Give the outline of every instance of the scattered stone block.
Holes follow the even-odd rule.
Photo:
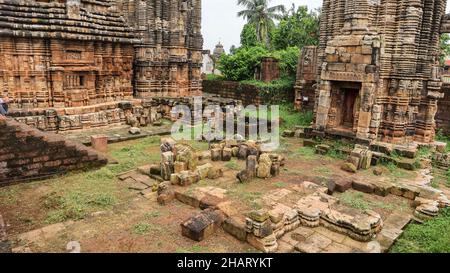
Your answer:
[[[357,171],[357,167],[351,163],[349,162],[345,162],[341,167],[342,170],[352,173],[356,173]]]
[[[230,148],[225,147],[224,149],[223,147],[222,154],[222,161],[230,161],[232,156],[232,149]]]
[[[252,234],[248,234],[247,238],[247,242],[251,245],[257,249],[266,253],[272,253],[276,251],[278,247],[277,238],[273,234],[269,236],[262,238],[257,237]]]
[[[248,153],[248,146],[245,144],[241,144],[240,146],[239,144],[238,157],[238,158],[242,160],[246,160]]]
[[[155,175],[161,175],[161,167],[157,165],[151,165],[149,170],[150,174]]]
[[[356,179],[358,180],[353,180],[352,186],[353,188],[354,189],[358,191],[370,194],[374,193],[374,187],[371,183],[360,180]]]
[[[222,150],[219,148],[215,148],[211,149],[211,160],[214,161],[220,161],[221,159]]]
[[[224,221],[223,226],[222,226],[225,231],[230,234],[237,239],[245,242],[247,239],[247,235],[245,223],[242,219],[235,217],[229,217]]]
[[[253,179],[257,174],[258,163],[257,158],[256,156],[252,155],[253,156],[248,156],[246,159],[246,171],[249,179]]]
[[[219,178],[223,176],[223,172],[222,168],[213,166],[213,167],[209,169],[208,174],[208,178],[211,179],[215,179]]]
[[[331,194],[332,193],[336,191],[342,193],[346,191],[352,187],[352,180],[341,177],[332,177],[328,182],[328,188]]]
[[[214,167],[209,163],[206,163],[206,164],[198,166],[197,168],[197,172],[200,180],[206,179],[208,176],[209,171]]]
[[[187,166],[186,163],[178,161],[174,162],[174,173],[179,173],[183,171],[186,171],[187,170]]]
[[[267,154],[262,154],[259,159],[257,170],[257,177],[262,178],[266,178],[270,177],[272,162],[269,155]]]
[[[137,135],[141,134],[141,132],[140,128],[136,127],[132,127],[129,129],[129,133],[132,135]]]
[[[238,172],[236,176],[236,177],[240,183],[244,183],[249,182],[251,178],[250,179],[249,172],[247,170],[243,170],[239,172]]]
[[[200,213],[190,218],[181,224],[182,231],[182,235],[196,241],[201,241],[207,238],[213,234],[222,224],[224,220],[223,214],[219,210],[214,210],[206,209]]]
[[[93,149],[102,153],[106,153],[108,150],[108,136],[106,135],[92,135],[91,138],[91,145]]]

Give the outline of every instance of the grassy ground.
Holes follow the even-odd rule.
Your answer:
[[[403,234],[393,247],[390,252],[397,253],[450,253],[450,234],[449,230],[450,224],[450,209],[444,209],[440,216],[428,221],[423,224],[412,224],[408,226]]]
[[[86,172],[77,172],[59,176],[45,181],[38,181],[6,187],[0,190],[0,209],[2,214],[12,221],[13,231],[18,233],[43,226],[68,220],[79,220],[96,211],[110,210],[114,207],[126,203],[134,194],[125,187],[120,186],[117,181],[116,175],[143,165],[159,162],[159,137],[150,137],[133,141],[109,145],[109,155],[119,162],[115,164],[110,164],[100,169]]]

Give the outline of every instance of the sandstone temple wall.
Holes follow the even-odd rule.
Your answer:
[[[81,144],[71,142],[56,134],[43,132],[27,125],[16,121],[10,118],[0,117],[0,150],[0,187],[12,183],[30,179],[44,178],[54,174],[63,173],[67,171],[98,167],[106,165],[107,159],[93,150]]]
[[[144,126],[156,119],[146,98],[161,97],[187,97],[201,94],[202,37],[201,32],[201,0],[145,0],[57,0],[42,1],[36,0],[0,0],[0,88],[0,97],[6,96],[10,98],[10,115],[20,121],[46,131],[65,131],[130,124],[130,120],[147,120],[139,123]]]
[[[438,110],[436,115],[436,119],[437,127],[440,130],[445,134],[450,135],[450,84],[445,84],[444,82],[442,89],[445,95],[444,98],[438,101]]]
[[[381,0],[377,1],[357,0],[325,0],[323,4],[320,31],[320,42],[317,49],[315,103],[315,132],[319,134],[327,133],[350,136],[365,142],[379,140],[396,143],[404,143],[410,141],[430,142],[434,140],[436,121],[437,101],[442,98],[440,70],[438,62],[439,50],[439,39],[446,6],[446,0]],[[301,77],[296,85],[301,86]]]
[[[133,27],[137,38],[141,39],[142,43],[135,45],[136,49],[135,74],[134,82],[135,94],[138,98],[161,97],[180,97],[201,95],[202,88],[201,81],[202,54],[203,40],[201,33],[201,0],[118,0],[118,7],[123,13],[129,25]]]

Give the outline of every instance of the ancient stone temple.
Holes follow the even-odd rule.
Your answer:
[[[203,39],[201,33],[201,0],[118,0],[118,5],[127,21],[134,29],[137,37],[144,41],[136,46],[135,75],[134,81],[135,87],[135,94],[138,98],[161,97],[181,97],[197,95],[201,95],[201,76]]]
[[[133,95],[132,78],[133,70],[132,66],[134,52],[133,43],[137,42],[130,27],[127,27],[117,10],[109,1],[76,0],[58,1],[20,1],[0,0],[0,94],[11,99],[11,115],[15,117],[27,116],[27,122],[43,130],[62,130],[75,128],[80,129],[84,127],[82,122],[94,126],[107,124],[120,121],[118,105],[118,101],[131,99]]]
[[[438,63],[440,30],[446,7],[446,0],[324,0],[320,30],[320,43],[317,49],[315,103],[315,120],[313,128],[319,135],[324,133],[352,137],[365,142],[378,140],[395,143],[404,143],[409,141],[432,142],[435,134],[435,118],[438,100],[444,96],[441,90],[440,68]],[[300,69],[305,69],[300,75],[308,78],[298,80],[297,85],[300,89],[310,81],[309,71],[313,71],[309,61],[316,58],[306,54],[308,61],[300,65]]]

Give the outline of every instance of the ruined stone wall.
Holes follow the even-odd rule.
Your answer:
[[[300,55],[298,63],[295,87],[295,100],[294,102],[295,106],[298,110],[302,109],[306,109],[311,110],[314,108],[315,94],[315,86],[317,78],[317,46],[305,46],[302,50]]]
[[[357,0],[325,0],[323,4],[320,31],[320,40],[317,56],[317,87],[315,97],[315,123],[314,128],[318,133],[349,134],[362,141],[380,140],[399,143],[415,140],[425,142],[433,141],[435,133],[435,117],[438,99],[443,97],[438,61],[441,24],[446,5],[446,0],[381,0],[377,1]]]
[[[444,98],[438,101],[438,110],[436,116],[436,121],[438,130],[440,130],[445,134],[450,135],[450,84],[443,84],[442,90],[445,95]]]
[[[138,98],[158,97],[179,97],[200,95],[202,87],[201,82],[202,53],[203,39],[201,33],[201,0],[118,0],[117,4],[127,20],[128,24],[134,27],[136,36],[144,41],[136,46],[135,76],[134,80],[135,94]]]
[[[267,91],[263,90],[256,86],[248,84],[243,84],[239,82],[229,81],[215,81],[203,80],[203,93],[218,95],[223,98],[227,98],[241,101],[243,105],[256,105],[276,103],[287,102],[291,102],[294,98],[293,90],[286,90],[284,89]]]
[[[93,150],[81,144],[71,142],[55,134],[43,132],[24,124],[11,119],[0,116],[0,130],[2,133],[0,136],[0,186],[28,179],[43,178],[52,175],[69,171],[102,166],[107,163],[107,159]]]
[[[132,79],[133,75],[134,44],[138,42],[131,27],[127,26],[113,2],[88,0],[44,1],[22,0],[18,1],[0,0],[0,96],[8,96],[10,100],[10,115],[26,123],[47,131],[71,130],[115,124],[124,119],[121,109],[112,107],[122,101],[132,100],[133,95]]]

